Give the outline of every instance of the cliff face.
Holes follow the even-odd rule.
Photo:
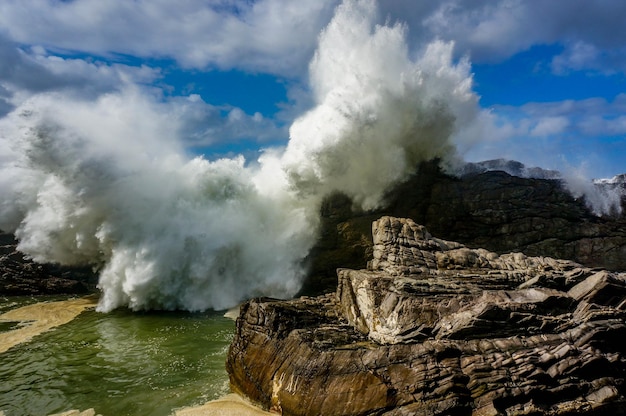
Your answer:
[[[512,176],[502,171],[474,172],[458,178],[444,174],[434,162],[420,165],[417,175],[389,192],[385,208],[371,212],[353,211],[351,201],[341,195],[336,195],[326,200],[322,210],[322,227],[321,238],[312,255],[311,277],[302,293],[317,293],[333,289],[336,282],[335,270],[340,267],[364,268],[372,253],[370,223],[383,215],[411,218],[442,238],[461,242],[469,247],[482,248],[499,253],[517,251],[533,256],[547,256],[573,260],[590,267],[601,267],[610,270],[626,270],[626,215],[598,217],[590,212],[583,199],[574,199],[556,179],[531,179]]]
[[[626,274],[588,268],[574,262],[514,253],[504,255],[433,237],[426,228],[410,220],[384,217],[373,223],[373,255],[366,270],[339,269],[336,293],[287,301],[256,299],[243,304],[227,362],[232,388],[264,407],[285,415],[471,415],[476,416],[517,415],[626,415],[626,344]]]

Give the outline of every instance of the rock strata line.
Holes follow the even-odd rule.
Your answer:
[[[233,389],[268,410],[285,415],[461,415],[484,416],[511,415],[626,415],[626,343],[626,274],[584,267],[572,261],[512,253],[502,255],[433,237],[426,229],[409,219],[383,217],[372,224],[374,254],[366,270],[339,269],[337,293],[285,301],[257,298],[242,305],[234,341],[228,354],[227,367]]]

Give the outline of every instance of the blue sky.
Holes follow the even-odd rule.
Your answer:
[[[183,127],[178,133],[190,154],[202,154],[209,159],[241,153],[252,160],[260,148],[283,145],[288,141],[290,124],[313,105],[308,69],[320,34],[332,17],[339,0],[294,1],[290,0],[136,0],[3,0],[0,4],[0,117],[6,117],[34,97],[45,94],[84,100],[86,105],[99,97],[131,88],[176,116]],[[432,40],[453,41],[455,59],[469,58],[474,76],[474,92],[480,97],[479,106],[485,115],[480,133],[460,152],[469,162],[503,157],[546,168],[580,171],[590,177],[607,177],[626,172],[626,33],[623,29],[626,3],[621,0],[581,0],[519,1],[512,0],[436,1],[386,0],[379,3],[379,22],[403,22],[407,29],[407,47],[416,58]]]

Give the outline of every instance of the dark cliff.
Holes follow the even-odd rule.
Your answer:
[[[353,209],[351,200],[342,195],[334,195],[325,201],[322,208],[321,237],[311,256],[311,274],[302,293],[317,293],[334,289],[336,282],[335,270],[340,267],[363,268],[371,255],[372,246],[370,224],[382,215],[411,218],[442,238],[460,242],[470,247],[480,247],[499,253],[518,251],[534,256],[547,256],[573,260],[590,267],[600,267],[610,270],[626,270],[626,215],[598,216],[590,212],[582,198],[575,198],[565,190],[558,179],[535,179],[512,176],[502,171],[471,172],[459,178],[445,174],[434,161],[421,165],[415,175],[389,192],[386,198],[386,207],[368,213]]]

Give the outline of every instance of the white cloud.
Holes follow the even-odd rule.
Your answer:
[[[278,124],[275,120],[263,117],[260,113],[248,114],[238,107],[222,106],[215,106],[205,102],[198,95],[192,95],[188,97],[175,97],[168,99],[164,105],[167,113],[174,117],[178,126],[178,134],[187,147],[202,147],[225,143],[232,144],[246,140],[254,141],[261,144],[278,140],[287,140],[287,128]]]
[[[588,164],[587,172],[596,177],[611,176],[624,171],[623,163],[617,155],[622,154],[626,147],[626,142],[623,138],[626,134],[626,94],[621,94],[611,101],[600,98],[539,103],[530,103],[520,106],[497,106],[492,109],[488,117],[483,117],[481,126],[485,134],[484,139],[475,143],[465,154],[468,161],[478,161],[499,158],[506,158],[520,161],[530,166],[540,166],[546,168],[567,171],[582,164]]]
[[[626,3],[620,0],[553,0],[549,1],[491,0],[465,1],[450,0],[441,2],[437,10],[422,20],[410,23],[424,25],[432,35],[456,41],[459,53],[470,53],[473,62],[497,62],[507,58],[536,44],[560,44],[565,48],[563,54],[554,61],[553,66],[559,73],[571,69],[626,70],[625,48],[626,34],[623,30],[623,17],[626,13]]]
[[[592,66],[599,58],[601,53],[598,47],[588,43],[580,41],[570,44],[564,52],[554,57],[551,63],[553,72],[557,74],[563,74],[572,69],[583,69]]]
[[[470,52],[472,60],[488,60],[494,57],[506,57],[521,49],[525,49],[532,44],[537,34],[533,33],[527,33],[523,36],[518,36],[527,24],[527,10],[523,3],[507,1],[484,1],[472,2],[444,1],[440,6],[438,10],[424,20],[424,24],[433,33],[446,39],[452,39],[456,41],[460,50]]]
[[[109,56],[124,54],[146,58],[171,58],[188,68],[237,68],[253,72],[263,72],[292,77],[302,76],[313,51],[319,33],[329,20],[340,0],[295,1],[287,0],[261,0],[253,2],[244,0],[184,0],[173,2],[166,0],[110,1],[90,0],[63,2],[52,0],[5,0],[0,3],[0,28],[14,40],[24,44]],[[410,47],[417,49],[435,38],[456,41],[458,54],[469,54],[474,62],[495,62],[507,58],[536,44],[561,44],[565,49],[553,64],[556,71],[581,68],[626,70],[625,48],[626,32],[622,30],[626,4],[620,0],[552,0],[548,2],[512,0],[491,0],[423,2],[408,0],[380,0],[380,23],[386,19],[406,22],[410,28]]]
[[[568,126],[570,122],[567,117],[563,116],[557,117],[544,117],[539,119],[531,129],[529,133],[531,137],[532,136],[537,137],[541,137],[559,134],[563,133]]]
[[[500,106],[495,108],[499,123],[516,127],[510,130],[513,136],[524,136],[543,137],[567,134],[585,137],[594,137],[626,133],[623,113],[626,109],[626,95],[620,94],[612,101],[608,101],[602,98],[594,98],[582,100],[567,100],[559,102],[531,103],[517,107],[513,106]]]
[[[546,120],[551,122],[541,129],[545,131],[550,124],[559,128],[552,134],[561,133],[568,130],[572,134],[591,137],[596,136],[619,135],[626,134],[623,114],[626,113],[626,94],[619,94],[614,100],[608,101],[603,98],[593,98],[582,100],[567,100],[559,102],[531,103],[518,107],[501,107],[509,116],[516,112],[519,119],[532,121],[534,126],[538,126],[541,121]]]
[[[67,2],[47,0],[8,0],[0,3],[0,25],[17,42],[69,50],[77,50],[99,55],[127,54],[145,58],[173,58],[185,67],[202,68],[212,67],[227,68],[237,67],[248,70],[287,75],[301,74],[313,51],[317,35],[330,18],[337,0],[324,0],[305,2],[295,2],[287,0],[239,1],[196,1],[142,0],[129,2],[125,0],[86,0]]]
[[[5,102],[4,112],[0,107],[0,115],[4,114],[30,97],[39,93],[53,91],[62,91],[79,96],[94,98],[101,94],[116,90],[126,85],[149,84],[160,77],[160,71],[154,68],[150,68],[144,65],[136,67],[120,64],[109,64],[102,62],[79,59],[66,59],[56,56],[47,55],[44,49],[37,47],[26,50],[18,48],[14,43],[0,36],[0,99]]]
[[[570,71],[574,70],[592,70],[599,73],[609,75],[619,71],[626,72],[626,46],[622,47],[603,49],[600,46],[581,41],[567,43],[563,53],[554,57],[551,63],[552,70],[556,74],[566,74]]]

